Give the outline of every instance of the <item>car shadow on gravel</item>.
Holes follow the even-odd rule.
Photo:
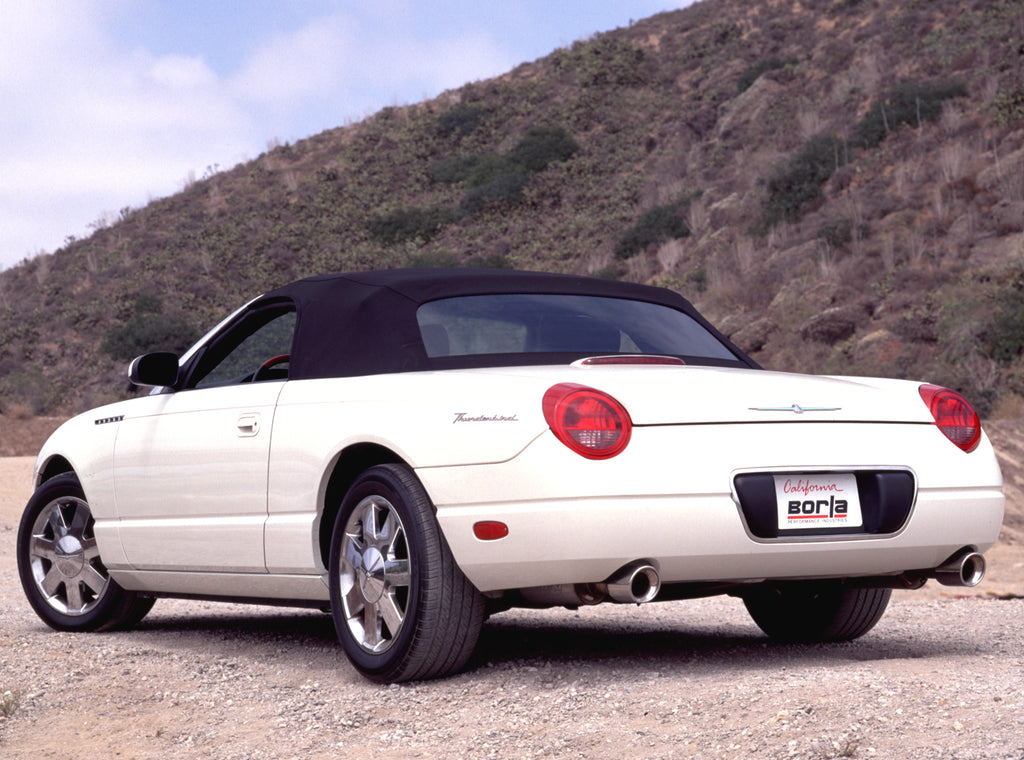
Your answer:
[[[977,644],[969,641],[909,638],[882,625],[857,641],[826,644],[786,644],[769,641],[752,623],[683,622],[596,615],[582,619],[567,611],[541,612],[527,610],[495,615],[486,621],[466,673],[489,669],[605,667],[638,675],[680,669],[707,673],[835,664],[852,661],[921,660],[977,653]],[[270,607],[205,606],[209,609],[159,611],[162,603],[132,631],[117,635],[130,637],[135,645],[205,651],[217,656],[294,660],[296,666],[308,666],[322,659],[334,664],[345,659],[329,615],[317,611]]]
[[[680,625],[667,631],[663,625],[645,631],[642,626],[629,626],[629,631],[615,625],[567,623],[505,622],[496,617],[486,623],[469,668],[494,667],[606,666],[618,670],[632,670],[639,674],[679,668],[707,671],[774,669],[784,666],[828,665],[846,661],[862,662],[940,658],[977,652],[976,643],[966,641],[910,640],[903,636],[886,633],[881,627],[855,641],[820,644],[790,644],[771,641],[753,625],[694,626]]]
[[[153,612],[134,628],[131,633],[175,641],[210,644],[214,639],[230,643],[244,641],[247,647],[269,646],[277,647],[284,643],[297,648],[329,647],[340,652],[331,616],[318,611],[271,607],[246,607],[235,609],[189,612],[159,612],[162,602],[158,602]]]

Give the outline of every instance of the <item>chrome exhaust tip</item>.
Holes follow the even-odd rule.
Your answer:
[[[635,562],[626,566],[608,580],[606,584],[608,596],[614,601],[622,603],[633,603],[640,604],[652,601],[657,595],[660,589],[660,578],[655,567],[645,562]]]
[[[986,569],[986,561],[980,553],[967,550],[955,555],[933,571],[933,577],[942,584],[948,586],[973,587],[979,584],[984,577]]]

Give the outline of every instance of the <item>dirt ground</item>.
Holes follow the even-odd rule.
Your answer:
[[[398,686],[369,685],[350,667],[336,644],[330,618],[318,612],[162,599],[137,629],[125,633],[78,635],[52,632],[36,618],[21,595],[13,550],[20,513],[30,491],[32,457],[0,458],[0,757],[11,760],[180,757],[243,760],[279,758],[364,758],[376,753],[397,758],[771,758],[898,757],[908,760],[1024,759],[1024,421],[989,424],[1006,479],[1007,514],[1001,541],[988,553],[989,575],[976,589],[951,589],[930,582],[922,591],[896,593],[882,622],[863,639],[839,645],[779,645],[767,643],[735,598],[643,605],[603,605],[578,611],[511,611],[489,619],[467,672],[442,681]]]

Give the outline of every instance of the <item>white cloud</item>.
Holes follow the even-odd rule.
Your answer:
[[[86,235],[89,224],[115,209],[143,205],[152,197],[177,191],[189,172],[216,163],[241,160],[252,147],[255,131],[249,115],[225,93],[227,89],[201,57],[177,55],[155,56],[143,50],[124,51],[102,33],[97,6],[86,3],[13,3],[3,0],[0,18],[0,96],[4,104],[0,118],[0,227],[0,266],[8,266],[41,249],[51,251],[62,245],[66,235]]]
[[[435,3],[381,0],[369,5],[329,1],[282,6],[266,2],[240,8],[224,3],[171,0],[0,0],[0,269],[40,250],[55,251],[68,235],[84,236],[93,222],[126,206],[143,206],[149,199],[178,191],[186,177],[216,163],[224,169],[262,152],[271,140],[298,140],[371,114],[384,106],[414,103],[469,82],[491,77],[576,38],[572,33],[555,38],[558,29],[580,29],[587,35],[623,13],[615,0],[554,4],[533,0],[490,6],[475,0],[439,0]],[[160,34],[165,24],[173,28],[173,38]],[[634,0],[639,7],[661,0]]]
[[[313,93],[331,91],[344,81],[345,73],[358,39],[358,34],[343,17],[335,16],[320,20],[290,35],[280,35],[255,49],[248,57],[241,68],[231,79],[231,90],[240,99],[254,104],[283,106],[309,96]]]
[[[269,114],[278,114],[292,108],[319,108],[335,117],[335,123],[320,125],[320,129],[340,124],[345,118],[362,117],[388,104],[416,102],[469,81],[500,73],[508,68],[513,58],[501,43],[482,33],[446,38],[418,39],[405,24],[390,24],[375,15],[372,22],[343,12],[319,18],[294,33],[278,35],[255,48],[230,80],[230,91],[238,99]],[[404,18],[393,9],[376,9],[385,18]]]
[[[206,63],[201,57],[172,55],[168,55],[153,61],[149,69],[149,74],[153,82],[159,86],[177,90],[189,90],[211,86],[216,84],[216,76]]]

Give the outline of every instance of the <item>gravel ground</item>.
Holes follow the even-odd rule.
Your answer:
[[[50,631],[35,617],[22,596],[14,559],[14,539],[31,460],[0,460],[0,483],[16,482],[14,491],[0,489],[0,757],[7,759],[212,758],[219,760],[289,758],[537,758],[891,758],[933,760],[984,758],[1024,760],[1024,554],[1020,544],[997,547],[999,587],[961,595],[931,584],[923,591],[895,593],[887,615],[873,631],[856,642],[828,645],[770,645],[748,618],[740,601],[725,598],[635,606],[604,605],[579,611],[511,611],[489,619],[468,671],[443,681],[394,686],[371,685],[355,673],[336,644],[329,616],[314,612],[162,599],[137,629],[124,633],[74,635]]]

